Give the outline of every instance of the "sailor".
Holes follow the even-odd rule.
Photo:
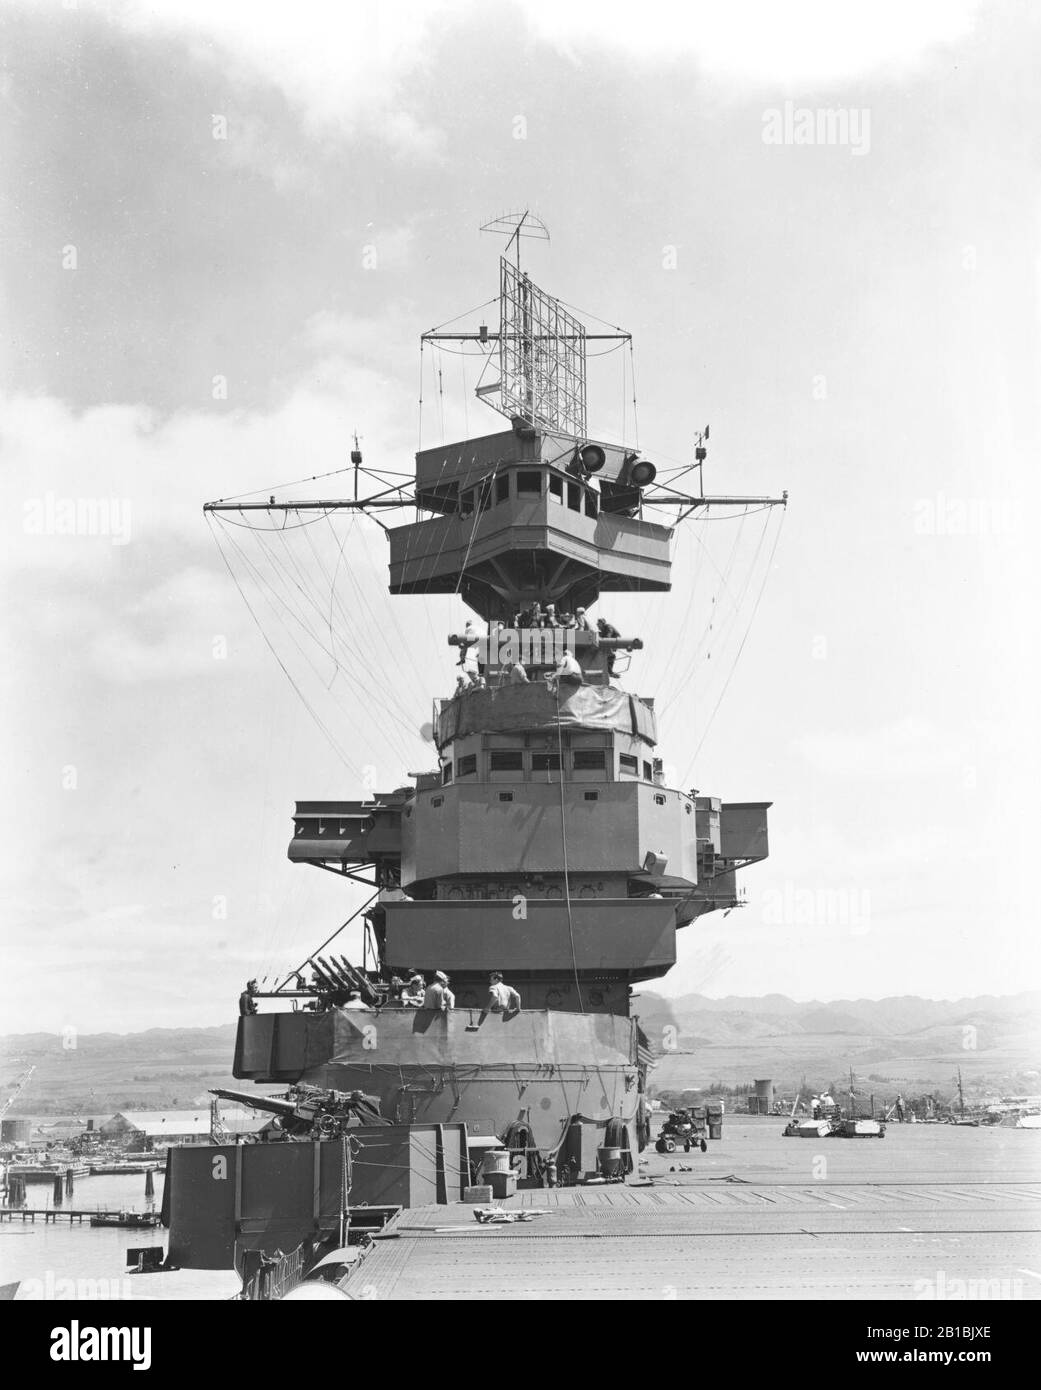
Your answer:
[[[581,683],[583,676],[582,670],[572,652],[565,650],[561,656],[553,673],[546,677],[547,684],[551,692],[556,692],[561,681],[576,683]]]
[[[544,618],[542,625],[546,628],[556,629],[559,625],[555,604],[549,603],[546,608]]]
[[[902,1123],[904,1122],[904,1103],[902,1095],[898,1094],[896,1098],[895,1104],[898,1121]]]
[[[240,994],[239,1003],[240,1016],[251,1016],[257,1014],[257,1006],[255,996],[258,988],[257,979],[252,979],[247,982],[245,990]]]
[[[577,629],[582,631],[591,632],[592,630],[591,624],[586,616],[586,609],[583,607],[577,607],[575,615],[575,625]]]
[[[410,978],[406,989],[402,995],[402,1003],[410,1007],[421,1007],[426,993],[426,982],[424,977],[418,970]]]
[[[557,626],[562,629],[575,629],[577,626],[576,620],[573,614],[565,610],[561,610],[557,616]]]
[[[509,676],[509,684],[518,684],[529,683],[527,672],[525,667],[519,662],[515,662],[510,669]]]
[[[456,693],[457,696],[469,691],[474,686],[474,681],[470,674],[465,670],[457,676]]]
[[[532,628],[542,628],[544,625],[544,616],[539,601],[535,600],[532,604],[527,614],[527,625]]]
[[[501,972],[490,973],[487,1012],[501,1013],[506,1017],[511,1017],[521,1010],[521,1000],[518,991],[512,987],[505,984]]]
[[[433,980],[426,988],[422,1008],[444,1011],[454,1005],[454,997],[448,989],[448,976],[440,971],[436,971]],[[447,1003],[451,996],[452,1004]]]
[[[619,638],[621,634],[614,626],[606,622],[603,618],[598,618],[597,623],[597,633],[600,638],[615,639]],[[615,666],[616,654],[612,649],[608,654],[607,670],[610,677],[616,674]]]
[[[459,642],[460,652],[459,659],[457,664],[465,669],[469,666],[470,647],[475,647],[480,639],[472,620],[468,620],[465,627],[462,637]]]
[[[364,1002],[361,997],[361,991],[354,989],[349,992],[347,1002],[342,1006],[344,1010],[373,1012],[371,1006]]]

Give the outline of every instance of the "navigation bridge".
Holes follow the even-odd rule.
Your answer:
[[[669,528],[638,517],[642,486],[654,479],[655,469],[634,453],[609,444],[579,440],[537,429],[518,420],[512,430],[416,454],[416,498],[418,505],[440,515],[390,530],[390,590],[394,594],[458,592],[484,619],[511,614],[531,599],[553,600],[572,610],[593,604],[601,591],[662,591],[670,589]]]

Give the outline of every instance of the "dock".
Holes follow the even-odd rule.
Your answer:
[[[722,1139],[703,1154],[648,1155],[635,1183],[523,1191],[497,1206],[545,1212],[528,1223],[480,1226],[466,1203],[406,1209],[374,1243],[342,1288],[355,1299],[521,1299],[865,1299],[1041,1298],[1041,1145],[1030,1131],[891,1125],[884,1140],[830,1138],[817,1144],[781,1136],[784,1119],[726,1120]]]
[[[0,1222],[8,1222],[21,1221],[34,1224],[38,1218],[46,1224],[55,1224],[60,1221],[68,1220],[72,1223],[90,1222],[92,1218],[103,1217],[113,1224],[125,1209],[80,1209],[59,1207],[47,1208],[10,1207],[4,1204],[0,1209]]]

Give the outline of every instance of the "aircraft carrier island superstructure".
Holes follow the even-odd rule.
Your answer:
[[[243,1081],[286,1084],[292,1095],[339,1095],[313,1132],[315,1240],[346,1199],[340,1159],[324,1159],[354,1133],[355,1184],[374,1109],[404,1149],[419,1136],[462,1155],[435,1192],[476,1175],[467,1142],[499,1143],[514,1154],[521,1183],[602,1181],[608,1152],[613,1177],[623,1178],[648,1138],[645,1075],[654,1049],[632,1012],[634,985],[663,976],[676,961],[677,933],[705,913],[737,906],[737,874],[767,855],[767,802],[736,802],[667,785],[658,751],[654,700],[622,690],[614,671],[643,646],[640,634],[597,621],[601,595],[646,594],[649,609],[670,586],[670,545],[677,522],[713,507],[772,506],[784,498],[710,497],[664,485],[640,453],[586,434],[585,328],[503,256],[499,330],[427,335],[489,342],[499,369],[495,404],[508,423],[497,432],[418,452],[413,488],[398,486],[349,500],[209,504],[209,511],[385,510],[409,505],[419,520],[388,528],[391,595],[459,594],[476,617],[463,633],[446,634],[459,688],[435,700],[431,734],[438,764],[403,786],[355,800],[297,802],[289,859],[373,885],[366,914],[371,948],[363,968],[324,948],[280,988],[250,996],[239,1023],[233,1073]],[[277,1189],[287,1170],[298,1142],[243,1149],[258,1174],[265,1220],[222,1208],[220,1256],[198,1235],[205,1158],[184,1155],[170,1175],[171,1256],[204,1263],[259,1248],[277,1227],[281,1252],[298,1227],[279,1226]],[[453,1007],[413,1007],[409,980],[449,976]],[[520,996],[501,1008],[488,998],[492,971]],[[347,1120],[352,1092],[370,1099]]]

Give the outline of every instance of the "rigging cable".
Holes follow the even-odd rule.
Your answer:
[[[312,951],[296,969],[288,972],[280,984],[275,987],[276,992],[282,989],[291,977],[302,972],[339,934],[377,899],[381,890],[377,888],[375,892],[354,912],[319,946]]]
[[[276,619],[287,633],[289,638],[317,679],[326,689],[330,689],[308,653],[300,644],[286,626],[278,610],[278,604],[298,624],[317,648],[331,658],[344,678],[355,687],[358,695],[364,702],[370,693],[359,679],[338,661],[335,653],[328,650],[320,637],[296,608],[293,601],[283,596],[233,540],[233,546],[246,569],[251,572],[261,591],[268,590],[273,598],[265,595]],[[276,577],[284,584],[289,583],[298,589],[303,597],[314,608],[320,623],[324,623],[324,613],[308,590],[293,578],[287,567],[283,566],[274,552],[266,552],[266,559]],[[408,762],[409,754],[404,745],[398,740],[396,751],[403,761]],[[393,711],[388,711],[398,724],[402,724],[409,732],[413,731],[408,719],[395,716]],[[354,721],[354,712],[341,705],[342,711],[350,720]],[[318,718],[304,695],[300,692],[312,716]],[[351,763],[347,764],[355,775],[360,775]],[[339,745],[334,743],[335,747],[339,750]]]
[[[682,782],[686,783],[695,763],[733,676],[749,635],[760,605],[770,573],[784,523],[784,511],[778,526],[762,580],[749,621],[734,660],[733,664],[703,732]]]
[[[474,521],[464,558],[453,593],[458,596],[462,580],[465,574],[477,528],[484,506],[482,494],[489,495],[498,473],[499,464],[497,463],[489,476],[482,484],[478,485],[474,508]]]
[[[742,526],[738,528],[724,569],[721,571],[696,532],[692,533],[697,544],[708,558],[720,579],[719,594],[729,599],[731,606],[731,617],[737,614],[751,578],[765,534],[765,527],[748,573],[741,595],[736,597],[729,585],[729,579],[744,528],[742,519]],[[713,611],[704,631],[697,643],[686,668],[669,683],[668,693],[663,692],[658,710],[663,716],[674,703],[692,677],[699,657],[715,628],[717,598],[712,597]],[[696,593],[693,586],[681,627],[685,635]],[[728,619],[722,619],[723,625],[716,635],[721,643]]]
[[[633,393],[632,399],[634,427],[634,448],[639,448],[639,431],[637,401],[637,393],[633,342],[630,337],[629,342],[630,364],[630,371]]]
[[[362,682],[338,659],[335,649],[329,651],[315,631],[290,607],[289,612],[294,616],[317,647],[331,658],[338,673],[357,688],[357,693],[363,700],[367,698],[368,692]],[[288,552],[290,560],[303,581],[303,585],[299,584],[289,576],[291,580],[314,609],[320,621],[324,621],[324,612],[319,606],[317,600],[307,589],[307,577],[292,554]],[[388,707],[388,712],[395,721],[408,731],[413,728],[409,713],[395,696],[396,712]],[[362,654],[346,642],[345,634],[339,637],[340,643],[347,646],[348,652],[364,670],[365,662]],[[409,754],[404,744],[398,742],[396,750],[398,756],[407,762]],[[312,545],[312,552],[320,569],[322,565]],[[345,626],[349,626],[347,616],[340,606]],[[321,675],[309,660],[313,671],[321,681]],[[326,689],[331,691],[332,683],[322,681]],[[349,717],[354,717],[346,710]]]
[[[243,600],[261,635],[271,651],[290,684],[299,697],[311,716],[349,772],[356,777],[360,774],[340,747],[330,731],[313,708],[286,666],[264,629],[230,564],[219,540],[215,536],[219,552]]]

